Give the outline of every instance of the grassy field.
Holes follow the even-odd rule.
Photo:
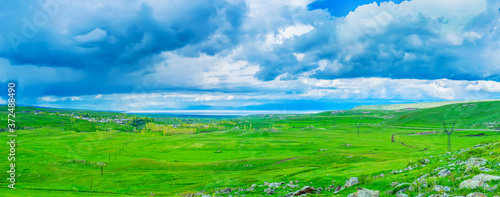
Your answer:
[[[90,122],[54,113],[91,113],[91,117],[133,117],[117,113],[27,108],[19,108],[16,119],[23,128],[17,132],[16,190],[7,189],[7,179],[1,179],[0,196],[128,196],[176,196],[192,194],[203,190],[207,195],[226,188],[248,188],[253,184],[261,185],[265,182],[298,181],[301,187],[306,185],[325,188],[331,185],[342,185],[350,177],[359,177],[361,183],[357,186],[381,191],[381,196],[389,196],[391,181],[410,182],[450,161],[442,155],[447,152],[447,135],[442,132],[442,122],[456,122],[456,130],[451,136],[452,151],[459,157],[472,156],[483,157],[494,163],[499,161],[500,148],[496,145],[486,151],[458,153],[460,149],[488,142],[496,142],[500,136],[497,130],[500,126],[500,101],[451,104],[433,108],[394,111],[388,110],[352,110],[296,115],[256,115],[233,118],[191,118],[157,117],[150,120],[156,125],[184,124],[187,129],[189,124],[200,124],[199,128],[224,128],[201,130],[193,127],[193,133],[167,135],[144,127],[110,122]],[[392,174],[391,171],[404,168],[432,155],[434,159],[428,165],[405,173]],[[356,187],[350,187],[336,194],[331,191],[323,191],[315,196],[345,196],[356,191]],[[238,192],[247,196],[264,196],[264,186],[251,191]],[[6,128],[6,114],[0,113],[1,128]],[[452,185],[459,185],[459,181],[435,180]],[[4,170],[8,170],[7,159],[2,159],[0,163]],[[274,192],[276,196],[288,194],[289,190]],[[422,132],[437,132],[429,135],[408,135]],[[8,142],[5,131],[0,137],[0,141]],[[0,153],[7,156],[8,152],[6,144]],[[498,165],[490,167],[497,170],[491,174],[500,174]],[[456,190],[457,194],[473,191]],[[385,177],[373,178],[382,173]],[[361,125],[359,135],[357,125]],[[223,197],[229,194],[216,194]]]

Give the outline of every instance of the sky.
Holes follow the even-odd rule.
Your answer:
[[[194,110],[268,110],[295,111],[348,109],[358,105],[464,100],[500,99],[500,7],[498,0],[428,0],[394,1],[292,0],[288,1],[250,0],[202,0],[194,1],[172,0],[165,1],[155,0],[106,1],[88,0],[50,0],[44,1],[27,0],[23,1],[0,1],[0,86],[0,105],[7,102],[7,82],[17,82],[17,104],[47,107],[123,111]]]

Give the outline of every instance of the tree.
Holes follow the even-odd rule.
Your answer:
[[[446,123],[443,121],[444,132],[448,135],[448,151],[451,152],[451,134],[453,133],[455,125],[456,124],[454,120],[452,127],[450,131],[448,131],[446,127]]]
[[[364,124],[360,123],[356,123],[356,127],[358,128],[357,134],[358,134],[359,137],[360,135],[360,127]]]

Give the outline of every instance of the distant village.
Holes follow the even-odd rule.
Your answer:
[[[108,118],[97,118],[91,117],[93,118],[83,116],[81,115],[76,115],[73,113],[67,114],[69,113],[62,113],[56,112],[58,113],[48,113],[49,115],[68,116],[76,119],[85,120],[91,122],[99,122],[101,123],[114,122],[118,124],[126,124],[129,120],[129,118],[125,118],[122,114],[121,116],[117,115],[116,115],[114,119]],[[45,113],[46,112],[40,111],[34,111],[35,116],[36,115]]]

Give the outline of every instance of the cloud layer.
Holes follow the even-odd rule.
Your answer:
[[[121,100],[126,103],[117,105],[141,109],[149,106],[172,109],[209,108],[226,104],[230,107],[259,106],[282,102],[360,100],[394,100],[404,102],[427,100],[453,100],[499,98],[500,64],[500,3],[493,0],[423,0],[378,2],[356,5],[334,1],[295,0],[291,1],[235,0],[199,1],[169,1],[135,0],[126,2],[98,1],[60,1],[0,2],[0,13],[11,20],[2,21],[3,27],[0,31],[0,82],[19,81],[21,101],[27,104],[68,106],[107,106],[110,100]],[[152,99],[148,105],[127,101],[127,95],[161,95],[169,94],[190,95],[196,98],[160,97]]]

